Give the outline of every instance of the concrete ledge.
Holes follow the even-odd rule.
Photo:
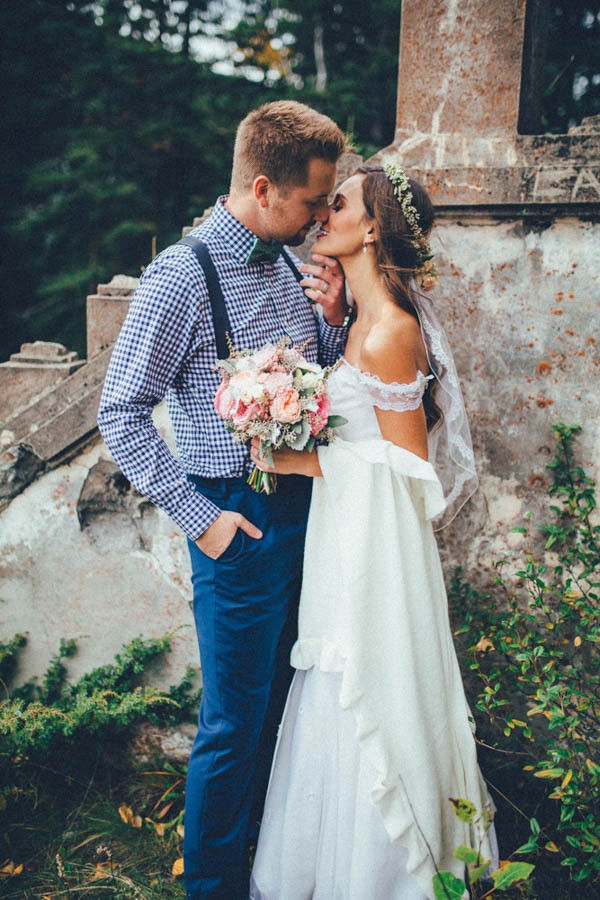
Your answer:
[[[561,215],[570,215],[570,205],[600,209],[600,131],[586,136],[543,136],[497,140],[488,139],[480,141],[481,146],[460,135],[422,135],[407,139],[397,138],[396,143],[377,154],[372,160],[380,163],[390,159],[397,160],[416,178],[426,186],[436,207],[457,206],[494,206],[519,203],[540,205],[561,204]]]
[[[13,416],[6,422],[2,437],[4,449],[0,458],[0,506],[5,505],[43,472],[71,459],[85,443],[96,435],[98,406],[112,348],[108,348],[85,366],[78,370],[21,412]]]
[[[84,360],[78,360],[76,352],[68,351],[62,344],[42,341],[23,344],[19,353],[12,354],[8,361],[0,364],[0,422],[4,423],[10,418],[35,401],[42,395],[86,364]]]

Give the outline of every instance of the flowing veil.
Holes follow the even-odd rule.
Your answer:
[[[430,432],[428,438],[429,460],[433,466],[442,485],[447,505],[443,513],[434,520],[434,530],[439,531],[447,526],[477,489],[478,482],[470,430],[463,397],[453,356],[445,333],[435,314],[430,300],[414,283],[411,292],[411,299],[418,316],[429,362],[430,370],[439,385],[435,400],[442,413],[442,419]]]

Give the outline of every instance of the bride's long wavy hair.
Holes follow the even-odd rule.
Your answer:
[[[363,202],[368,216],[377,222],[378,238],[374,245],[377,264],[387,289],[398,306],[418,320],[418,314],[413,302],[414,280],[418,268],[417,251],[411,230],[403,214],[400,203],[394,192],[394,187],[382,167],[365,165],[358,168],[355,173],[367,176],[363,179]],[[434,207],[424,187],[417,181],[408,179],[413,198],[413,205],[419,216],[419,224],[424,234],[428,235],[433,226],[435,218]],[[442,420],[442,412],[435,400],[439,380],[434,378],[424,396],[423,402],[429,432]]]

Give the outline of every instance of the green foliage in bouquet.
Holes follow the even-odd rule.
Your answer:
[[[522,533],[527,541],[525,558],[520,569],[509,578],[504,563],[497,563],[496,590],[485,595],[469,587],[458,572],[451,589],[452,605],[463,623],[459,632],[470,646],[470,667],[480,683],[476,706],[497,738],[497,748],[517,762],[518,778],[526,778],[528,797],[534,797],[535,808],[529,810],[530,836],[516,853],[528,854],[545,864],[536,868],[536,878],[542,869],[552,881],[553,897],[583,897],[598,884],[600,869],[600,825],[596,816],[600,770],[598,762],[599,720],[599,637],[598,604],[600,580],[600,526],[597,519],[594,482],[574,460],[574,441],[581,427],[555,424],[556,455],[549,468],[554,478],[550,487],[552,517],[549,524],[513,530]],[[529,798],[518,796],[508,799],[513,807],[523,806]],[[567,885],[561,894],[558,881]]]

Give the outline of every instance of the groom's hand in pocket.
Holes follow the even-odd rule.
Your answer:
[[[259,528],[244,517],[241,513],[224,510],[220,515],[195,542],[200,550],[211,559],[216,560],[223,554],[232,541],[238,529],[242,530],[253,539],[260,539],[263,535]]]

